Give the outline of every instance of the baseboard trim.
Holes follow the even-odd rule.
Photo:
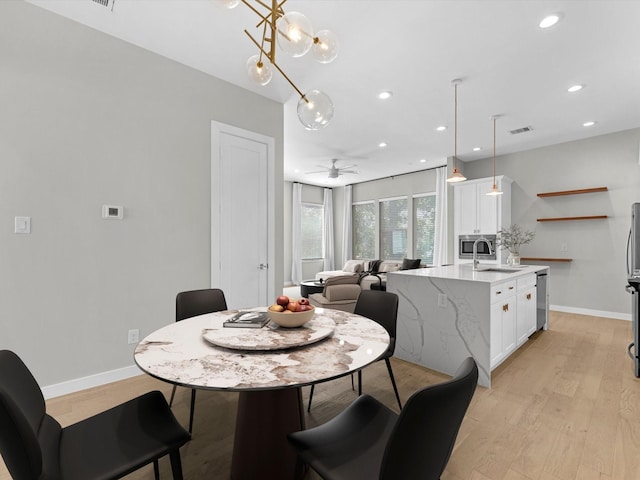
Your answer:
[[[42,393],[46,399],[52,398],[99,386],[133,377],[142,374],[141,370],[135,365],[126,367],[68,381],[42,387]]]
[[[626,314],[618,312],[612,312],[589,309],[565,306],[555,305],[550,305],[549,309],[555,311],[567,313],[572,313],[584,315],[600,317],[623,320],[631,321],[631,314]]]

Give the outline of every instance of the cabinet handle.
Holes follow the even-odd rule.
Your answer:
[[[527,301],[528,300],[531,300],[531,293],[528,293],[526,296]]]
[[[496,295],[498,295],[502,294],[502,291],[496,291]]]
[[[504,304],[503,307],[503,312],[508,312],[509,309],[509,305],[508,304]]]
[[[507,288],[509,288],[509,290],[513,290],[514,288],[515,287],[511,286]]]

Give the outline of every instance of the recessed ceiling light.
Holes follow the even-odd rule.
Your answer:
[[[474,146],[473,151],[480,151],[481,149],[481,147],[475,147]]]
[[[298,173],[301,171],[299,169],[295,169],[294,172],[294,173]]]
[[[383,100],[385,100],[391,98],[393,94],[393,92],[389,91],[382,91],[377,95],[378,99]]]
[[[584,85],[577,84],[570,87],[569,87],[567,91],[571,93],[573,93],[579,91],[584,88]]]
[[[445,126],[439,126],[435,129],[440,132],[443,131],[444,131],[448,128]]]
[[[592,121],[588,121],[584,123],[583,124],[584,127],[589,127],[594,125],[598,122]]]
[[[426,159],[420,159],[420,163],[426,163]]]
[[[539,24],[539,27],[545,29],[543,28],[548,28],[556,24],[560,19],[560,15],[558,14],[551,14],[542,19]]]
[[[383,148],[387,147],[388,144],[385,142],[381,142],[377,145],[381,148]]]

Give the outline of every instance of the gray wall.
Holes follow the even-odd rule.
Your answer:
[[[276,265],[284,262],[282,246],[282,171],[283,109],[281,105],[18,0],[0,2],[0,7],[0,280],[0,348],[12,348],[26,360],[43,386],[133,365],[133,346],[127,344],[127,330],[139,328],[141,337],[175,320],[175,294],[181,290],[210,286],[210,131],[212,119],[276,138]],[[126,217],[121,221],[100,219],[102,204],[124,205]],[[14,235],[13,222],[16,215],[32,216],[32,234]],[[276,272],[276,288],[281,288],[283,276]]]
[[[512,178],[512,222],[537,231],[534,242],[522,247],[522,256],[573,258],[572,263],[551,263],[551,303],[556,306],[626,314],[630,314],[631,296],[624,291],[626,276],[626,242],[629,229],[631,203],[640,201],[640,166],[639,161],[640,129],[630,130],[508,155],[498,156],[496,160],[497,173]],[[467,163],[463,169],[468,179],[492,176],[492,159],[486,159]],[[536,197],[538,193],[596,187],[607,186],[608,192],[545,198]],[[609,215],[605,220],[549,222],[537,222],[537,218],[549,218],[585,215]],[[568,252],[561,252],[561,245],[566,243]]]

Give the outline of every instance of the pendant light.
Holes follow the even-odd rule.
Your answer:
[[[446,182],[452,183],[461,182],[466,180],[466,178],[457,168],[457,88],[461,81],[460,79],[455,79],[451,82],[454,86],[454,146],[453,169],[451,175],[447,178]]]
[[[494,196],[502,195],[504,193],[497,187],[496,180],[496,120],[498,116],[495,115],[490,118],[493,120],[493,185],[490,191],[485,195]]]

